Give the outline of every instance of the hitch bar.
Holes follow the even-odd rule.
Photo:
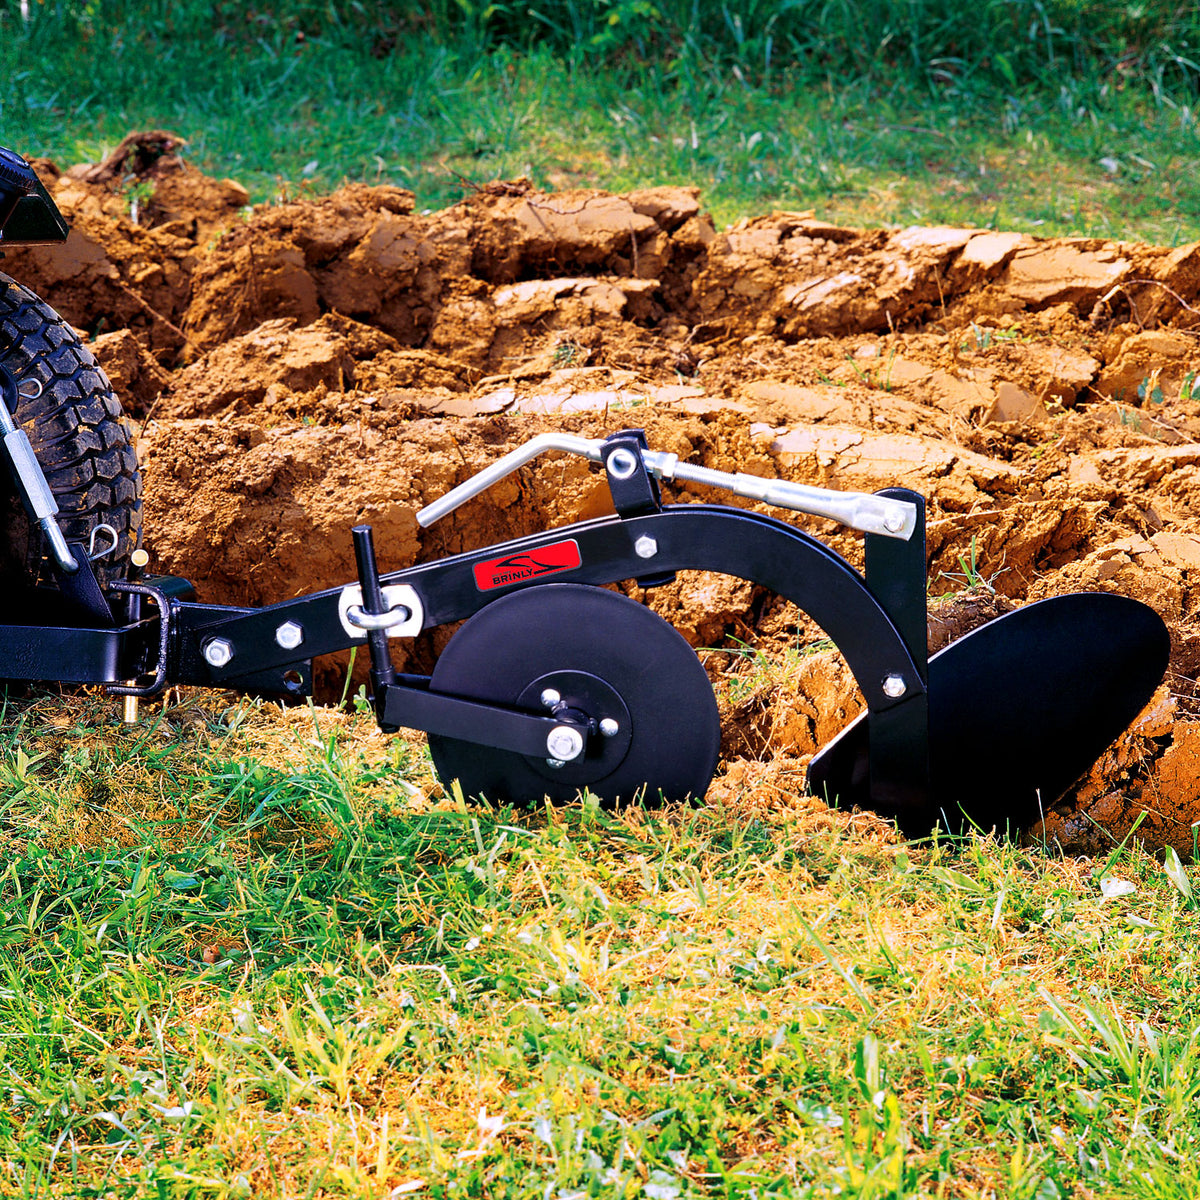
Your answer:
[[[640,453],[645,470],[668,483],[675,480],[726,489],[738,496],[812,515],[823,516],[860,531],[908,541],[917,525],[916,507],[909,502],[869,493],[838,491],[740,473],[734,474],[680,462],[677,455],[644,449]],[[604,461],[603,441],[554,432],[536,436],[416,513],[418,524],[427,527],[547,450],[556,450],[576,454],[598,463]],[[608,470],[624,479],[638,470],[630,452],[618,451],[627,454],[627,461],[611,456]]]

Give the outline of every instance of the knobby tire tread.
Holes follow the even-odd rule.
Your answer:
[[[108,378],[73,329],[47,304],[18,282],[0,273],[0,362],[14,375],[22,392],[14,417],[27,434],[59,507],[58,519],[68,542],[87,544],[96,525],[104,522],[116,529],[118,540],[115,551],[93,565],[101,583],[126,577],[131,552],[137,547],[142,523],[142,484],[131,430]],[[0,469],[0,582],[46,584],[54,581],[43,534],[25,513],[7,470]],[[35,397],[27,381],[37,379],[43,390]]]

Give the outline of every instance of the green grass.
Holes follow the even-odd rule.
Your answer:
[[[1079,863],[985,839],[906,847],[875,819],[832,814],[796,796],[719,786],[709,808],[605,814],[586,803],[531,814],[426,798],[421,752],[372,732],[369,716],[227,704],[216,695],[153,711],[138,727],[120,727],[110,701],[49,697],[8,707],[2,736],[4,957],[0,999],[0,1194],[8,1196],[698,1197],[1190,1197],[1196,1195],[1200,1027],[1194,1005],[1200,918],[1185,869],[1119,846],[1107,862]],[[1102,876],[1137,890],[1105,899]]]
[[[1123,1197],[1190,1200],[1200,1189],[1200,1021],[1195,1010],[1199,914],[1189,871],[1125,845],[1095,863],[977,838],[906,846],[874,818],[828,813],[766,765],[715,785],[707,808],[604,814],[588,803],[526,813],[437,797],[420,747],[375,734],[368,716],[229,703],[214,694],[154,709],[128,729],[102,699],[48,696],[9,702],[0,719],[0,837],[3,841],[0,1019],[0,1195],[19,1197],[647,1197]],[[1107,4],[875,5],[753,5],[667,2],[653,26],[634,0],[518,6],[463,4],[383,7],[289,2],[276,20],[243,6],[34,3],[32,25],[0,6],[0,141],[67,162],[96,158],[132,128],[176,128],[203,169],[240,178],[260,201],[357,178],[412,186],[422,207],[449,203],[467,182],[527,173],[542,187],[698,184],[720,222],[782,205],[857,224],[958,222],[1182,243],[1200,231],[1191,9]],[[749,681],[796,672],[798,648],[746,671]],[[990,53],[1000,30],[1026,31],[1039,12],[1050,30]]]
[[[1200,237],[1200,180],[1193,74],[1163,58],[1171,44],[1178,60],[1199,36],[1177,15],[1178,29],[1146,33],[1139,59],[1111,30],[1108,42],[1027,60],[1008,77],[948,16],[931,3],[905,8],[926,23],[900,30],[900,11],[881,4],[874,29],[854,27],[864,45],[877,34],[889,52],[855,63],[852,42],[829,27],[824,55],[773,25],[775,53],[765,66],[765,8],[746,12],[741,41],[707,18],[692,28],[672,5],[676,43],[642,58],[634,4],[547,6],[587,34],[575,53],[564,52],[564,35],[534,37],[550,26],[526,21],[526,41],[467,21],[446,29],[414,18],[391,29],[372,7],[287,6],[292,18],[211,17],[208,7],[88,5],[92,19],[67,19],[74,6],[33,3],[34,21],[22,23],[13,4],[0,14],[0,140],[65,163],[96,159],[132,129],[166,127],[189,138],[188,157],[208,172],[239,178],[258,202],[362,179],[412,187],[421,207],[441,207],[488,179],[528,175],[541,187],[695,184],[721,224],[776,207],[814,209],[826,219],[867,225],[945,222],[1178,243]],[[613,45],[592,43],[596,13],[620,9]],[[993,4],[987,11],[1007,21],[1029,6]],[[795,19],[804,6],[782,6]]]

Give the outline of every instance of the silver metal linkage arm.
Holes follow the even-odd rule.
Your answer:
[[[74,573],[79,569],[56,519],[59,508],[26,434],[16,423],[9,410],[7,400],[0,393],[0,440],[17,476],[19,486],[31,514],[41,528],[55,560],[65,572]]]
[[[647,471],[668,482],[676,480],[726,489],[741,497],[830,519],[859,530],[908,541],[913,534],[917,514],[913,504],[868,493],[837,491],[739,473],[733,474],[680,462],[676,455],[647,450],[641,453]],[[417,513],[418,523],[425,528],[547,450],[559,450],[601,462],[603,442],[560,433],[547,433],[538,436],[493,463]]]
[[[510,452],[430,504],[417,512],[417,522],[426,528],[545,451],[556,450],[577,454],[597,462],[601,461],[600,442],[565,434],[547,433],[535,437],[520,447]]]

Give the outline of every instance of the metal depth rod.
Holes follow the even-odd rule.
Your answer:
[[[647,450],[642,452],[644,467],[655,476],[668,482],[676,480],[721,488],[748,499],[832,519],[851,528],[908,541],[915,529],[917,513],[913,504],[869,493],[838,491],[740,473],[734,474],[680,462],[677,455]],[[575,454],[596,462],[602,461],[602,442],[557,432],[539,435],[504,456],[416,513],[419,525],[427,527],[545,451],[556,450]]]
[[[351,529],[363,601],[363,610],[370,615],[383,615],[388,610],[381,589],[373,542],[373,528],[369,525],[358,525]],[[390,654],[386,627],[368,629],[367,638],[371,662],[370,673],[372,689],[380,704],[387,687],[395,683],[396,675]]]

